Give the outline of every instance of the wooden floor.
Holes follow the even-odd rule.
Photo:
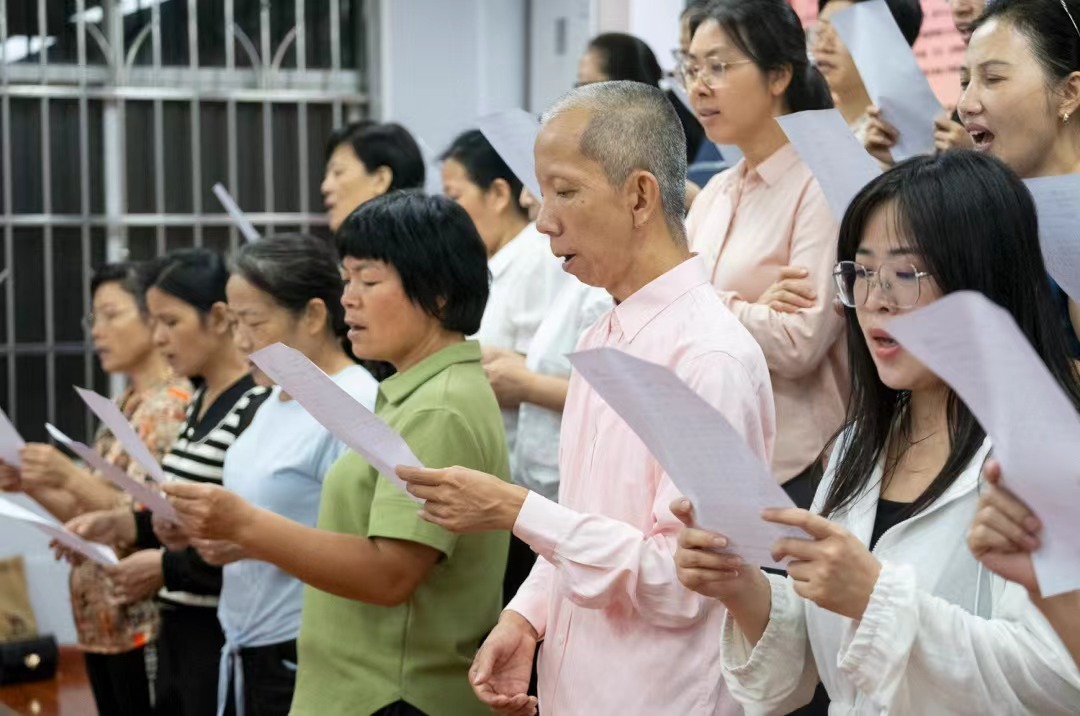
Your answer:
[[[62,647],[60,651],[60,663],[57,677],[52,680],[16,686],[0,687],[0,716],[10,716],[14,714],[29,716],[94,716],[97,712],[85,671],[82,652],[70,647]]]

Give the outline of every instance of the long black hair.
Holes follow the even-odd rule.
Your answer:
[[[201,248],[190,248],[173,251],[166,256],[162,268],[151,286],[185,302],[197,310],[203,320],[211,311],[216,303],[227,303],[225,289],[229,275],[224,259],[218,254],[210,250]]]
[[[1080,35],[1074,23],[1080,23],[1080,3],[1075,0],[996,0],[987,4],[983,12],[973,24],[973,31],[992,19],[999,19],[1012,25],[1029,40],[1037,60],[1048,77],[1058,81],[1062,80],[1073,72],[1080,70]]]
[[[850,204],[840,227],[838,260],[853,260],[873,214],[889,205],[899,233],[922,258],[937,287],[945,294],[962,290],[976,290],[1007,310],[1075,405],[1080,406],[1080,379],[1069,355],[1050,289],[1040,248],[1036,210],[1031,196],[1022,181],[998,159],[972,151],[954,150],[935,156],[920,156],[903,162],[865,186]],[[846,309],[847,335],[852,387],[836,472],[821,513],[828,516],[844,510],[867,488],[875,467],[885,457],[891,439],[903,446],[910,444],[909,392],[893,390],[881,382],[854,309]],[[966,405],[948,389],[947,416],[950,451],[943,469],[909,509],[909,515],[921,512],[941,496],[971,462],[986,434]],[[894,465],[885,464],[886,476]]]
[[[761,70],[767,72],[791,68],[791,80],[785,92],[785,101],[789,112],[832,108],[834,104],[826,81],[818,69],[809,62],[805,32],[797,15],[788,0],[713,0],[701,13],[691,16],[690,23],[691,37],[704,22],[715,21],[735,46]]]
[[[655,55],[646,42],[634,36],[624,33],[604,33],[591,39],[587,49],[594,52],[600,60],[601,69],[610,81],[629,80],[657,87],[663,76],[663,72]]]

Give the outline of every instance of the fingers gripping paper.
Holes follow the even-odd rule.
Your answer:
[[[717,411],[668,369],[607,347],[577,353],[570,356],[571,364],[645,444],[678,489],[694,503],[696,522],[703,528],[723,534],[730,540],[730,550],[752,564],[768,567],[783,567],[771,559],[771,547],[779,537],[805,536],[801,530],[765,522],[761,517],[762,509],[793,507],[792,501],[730,423]]]
[[[403,490],[407,487],[394,472],[395,466],[423,467],[402,437],[381,419],[361,404],[300,352],[278,342],[251,355],[250,359],[313,417],[339,440],[360,454],[386,478]]]
[[[1080,433],[1080,416],[1008,312],[975,292],[955,292],[916,312],[890,321],[887,329],[899,343],[953,388],[989,434],[1009,488],[1032,508],[1044,524],[1042,546],[1032,557],[1042,595],[1049,596],[1080,588]]]
[[[69,530],[53,518],[40,515],[23,507],[4,497],[0,497],[0,516],[30,525],[38,529],[67,547],[100,564],[107,565],[117,564],[118,560],[114,551],[107,546],[87,541]]]

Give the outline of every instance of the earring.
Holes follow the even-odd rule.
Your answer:
[[[1070,114],[1067,112],[1063,114],[1062,120],[1064,124],[1068,124],[1070,118]]]

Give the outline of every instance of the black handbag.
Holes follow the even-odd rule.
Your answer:
[[[58,648],[56,640],[52,635],[40,635],[15,641],[0,642],[0,686],[52,679],[55,675],[58,667]]]

